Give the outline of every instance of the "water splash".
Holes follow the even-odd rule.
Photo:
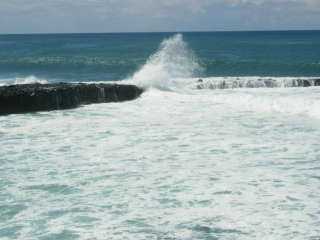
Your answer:
[[[156,88],[163,89],[167,90],[175,87],[180,84],[183,84],[182,79],[190,79],[197,73],[201,71],[201,68],[194,54],[188,47],[187,43],[183,40],[183,36],[181,34],[177,34],[172,37],[164,40],[161,44],[158,51],[154,54],[150,56],[145,65],[138,71],[134,74],[131,80],[136,85],[146,88]]]
[[[41,79],[34,76],[29,76],[27,77],[22,77],[12,78],[4,79],[0,79],[0,86],[12,85],[23,84],[35,84],[33,83],[45,84],[50,83],[45,79]]]
[[[28,76],[30,77],[22,78],[16,78],[14,84],[31,84],[35,83],[46,84],[48,83],[48,81],[44,79],[40,79],[34,76]]]

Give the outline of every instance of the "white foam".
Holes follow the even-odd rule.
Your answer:
[[[49,82],[45,79],[38,78],[34,76],[29,76],[27,77],[21,77],[11,78],[1,79],[0,82],[0,86],[12,85],[15,84],[15,85],[20,84],[31,84],[35,83],[46,84]]]
[[[22,78],[16,78],[14,84],[28,84],[37,83],[44,84],[48,83],[48,81],[44,79],[40,79],[34,76],[28,76],[30,77]]]
[[[317,216],[319,198],[317,194],[318,182],[318,170],[319,120],[306,117],[311,116],[320,116],[316,111],[320,103],[320,88],[295,88],[202,90],[184,93],[151,89],[135,101],[120,103],[94,104],[71,110],[4,116],[0,118],[0,160],[2,164],[1,178],[11,185],[3,189],[3,196],[13,200],[5,204],[14,209],[18,202],[27,206],[11,219],[5,219],[4,224],[11,226],[13,221],[22,228],[19,232],[21,239],[34,239],[34,234],[55,236],[66,227],[72,229],[82,239],[102,239],[107,235],[111,239],[150,239],[150,232],[157,234],[154,238],[187,239],[198,239],[207,237],[207,229],[226,239],[259,239],[267,235],[276,240],[281,234],[284,240],[293,239],[288,233],[294,232],[295,239],[312,239],[319,224],[310,216]],[[30,217],[49,223],[44,226],[30,223]],[[73,228],[75,220],[79,222],[79,228]]]
[[[226,109],[229,109],[233,111],[239,111],[250,112],[259,114],[263,113],[276,114],[278,113],[285,116],[302,116],[320,119],[320,113],[319,108],[320,100],[318,96],[320,89],[313,87],[309,88],[286,88],[268,89],[264,88],[258,89],[233,89],[221,90],[218,92],[214,92],[207,90],[203,91],[199,91],[198,95],[203,95],[213,105],[217,104],[222,106]]]

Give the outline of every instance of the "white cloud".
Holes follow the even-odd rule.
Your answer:
[[[315,16],[320,10],[320,0],[0,0],[0,32],[11,31],[22,31],[21,29],[28,31],[117,31],[153,31],[179,30],[229,29],[255,28],[266,28],[277,26],[277,21],[280,28],[299,26],[309,28],[319,25],[320,17]]]
[[[53,8],[58,8],[62,10],[67,10],[72,11],[72,8],[87,8],[87,10],[92,10],[101,9],[110,10],[116,14],[122,13],[137,14],[148,14],[152,16],[155,13],[163,12],[173,10],[179,12],[185,11],[187,13],[202,13],[206,11],[207,7],[216,4],[223,4],[233,6],[254,5],[271,4],[275,6],[280,5],[294,4],[300,7],[305,6],[305,7],[320,8],[320,0],[76,0],[78,1],[70,0],[5,0],[0,2],[0,11],[18,10],[16,11],[25,10],[32,10],[45,9],[49,10]]]
[[[320,0],[304,0],[307,5],[307,6],[316,8],[320,8]]]

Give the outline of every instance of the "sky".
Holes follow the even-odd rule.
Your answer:
[[[320,29],[320,0],[0,0],[0,33],[57,33],[80,32],[129,32],[204,31],[274,30],[293,30]]]

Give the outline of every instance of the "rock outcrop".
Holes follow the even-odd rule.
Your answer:
[[[44,111],[74,108],[86,104],[96,103],[117,102],[126,101],[135,99],[141,95],[144,90],[134,85],[110,84],[84,84],[80,83],[76,84],[66,83],[57,83],[55,84],[28,84],[5,86],[0,87],[0,115],[15,113],[22,113],[38,111]]]
[[[255,80],[250,79],[246,80],[241,79],[232,79],[208,80],[204,81],[203,79],[198,79],[196,87],[198,89],[221,89],[244,88],[265,88],[288,87],[305,87],[320,86],[320,79],[311,78],[309,79],[291,79],[280,81],[276,79],[260,78],[262,79],[253,79]]]

